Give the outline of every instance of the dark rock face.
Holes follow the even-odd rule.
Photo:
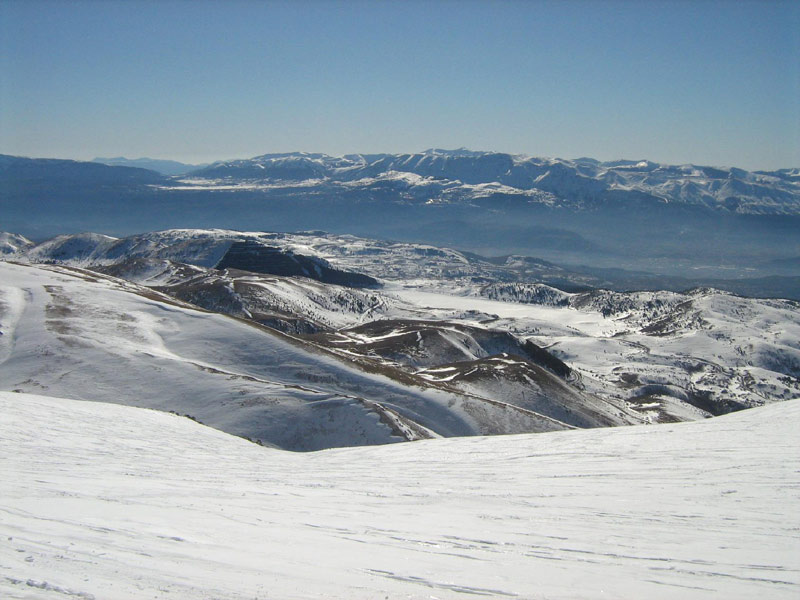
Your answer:
[[[278,248],[263,245],[251,240],[233,243],[228,251],[217,265],[216,269],[235,269],[259,273],[283,276],[300,276],[331,284],[361,288],[380,288],[380,283],[375,279],[366,275],[334,269],[321,259],[282,251]]]
[[[568,365],[543,348],[530,341],[526,341],[523,347],[527,358],[532,362],[540,366],[548,369],[560,377],[567,379],[571,375],[572,371]]]

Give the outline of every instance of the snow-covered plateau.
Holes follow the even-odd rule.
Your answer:
[[[800,401],[785,402],[699,422],[509,436],[430,440],[400,445],[339,449],[303,454],[264,448],[175,415],[138,408],[0,391],[0,597],[18,599],[311,599],[441,599],[487,597],[539,599],[796,598],[800,592],[800,455],[797,432]]]

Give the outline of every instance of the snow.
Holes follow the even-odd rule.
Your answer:
[[[687,394],[708,393],[719,399],[729,399],[748,406],[800,397],[797,377],[800,372],[800,312],[792,301],[743,298],[712,290],[698,290],[689,294],[666,292],[639,292],[633,293],[595,292],[582,307],[528,304],[451,294],[425,287],[408,287],[397,282],[387,286],[386,291],[429,314],[445,314],[446,310],[461,310],[464,322],[477,322],[469,311],[485,316],[494,315],[489,326],[525,337],[546,348],[579,372],[587,390],[606,398],[623,397],[630,400],[636,392],[619,385],[620,373],[634,374],[641,383],[671,384],[684,400]],[[676,418],[703,418],[707,413],[695,410],[688,404],[662,398],[662,408]]]
[[[455,309],[463,311],[477,311],[504,319],[527,319],[557,323],[561,328],[572,330],[574,334],[592,336],[610,336],[625,330],[626,325],[604,317],[600,313],[581,311],[570,308],[525,304],[492,300],[471,296],[462,296],[397,286],[387,286],[386,291],[421,307]]]
[[[531,258],[512,256],[502,265],[489,264],[450,249],[424,245],[386,242],[320,232],[276,233],[186,229],[154,232],[119,240],[93,235],[63,236],[14,256],[18,259],[54,259],[75,265],[110,264],[126,256],[147,256],[151,267],[140,264],[118,274],[148,285],[180,281],[193,275],[183,267],[154,262],[169,259],[206,267],[215,265],[234,241],[246,239],[326,260],[336,268],[368,274],[387,283],[382,291],[344,290],[314,282],[284,278],[236,279],[239,316],[261,312],[291,313],[323,327],[340,328],[385,318],[454,320],[504,330],[547,348],[578,371],[588,391],[607,399],[634,400],[620,377],[636,378],[644,384],[668,381],[688,395],[712,395],[715,401],[751,406],[798,397],[800,390],[800,314],[792,301],[743,298],[707,289],[685,294],[664,291],[624,293],[597,290],[588,294],[569,294],[538,284],[520,283],[540,276],[542,267],[554,278],[559,273]],[[701,416],[706,414],[661,398],[672,417]],[[202,304],[206,308],[225,311],[230,307]],[[512,284],[497,283],[510,277],[519,279]],[[235,294],[224,301],[237,302]]]
[[[544,417],[496,402],[441,388],[381,364],[367,365],[335,356],[320,347],[253,324],[193,308],[125,281],[61,266],[33,266],[0,262],[0,359],[0,390],[16,390],[84,400],[108,401],[188,414],[213,427],[289,449],[314,450],[327,447],[393,443],[407,440],[402,431],[392,427],[391,410],[423,429],[445,436],[536,431]]]
[[[695,423],[483,438],[439,439],[392,446],[339,449],[303,455],[264,448],[174,415],[118,405],[0,392],[0,482],[0,596],[7,598],[115,598],[246,599],[375,598],[441,599],[478,597],[571,599],[606,598],[796,598],[800,592],[800,449],[797,436],[800,401],[791,401]]]
[[[691,165],[663,165],[645,160],[604,162],[531,157],[488,152],[463,152],[458,154],[427,151],[419,154],[385,155],[371,159],[360,155],[340,157],[302,153],[262,156],[212,165],[178,181],[182,185],[162,187],[173,190],[288,190],[313,187],[316,193],[337,194],[344,190],[358,190],[373,193],[389,193],[393,201],[400,197],[415,198],[428,204],[467,203],[497,194],[522,197],[528,202],[579,207],[611,190],[657,198],[666,203],[677,203],[718,208],[726,207],[729,198],[737,198],[736,207],[725,209],[741,213],[765,214],[797,214],[800,209],[800,192],[791,170],[757,174],[734,168],[713,168]]]
[[[20,235],[6,232],[0,231],[0,256],[7,255],[11,255],[26,251],[36,245],[32,241]]]

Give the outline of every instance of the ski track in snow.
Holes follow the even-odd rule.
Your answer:
[[[529,435],[453,439],[299,454],[263,448],[174,415],[109,404],[0,392],[0,596],[7,598],[114,598],[249,599],[338,598],[357,599],[510,597],[515,598],[797,598],[800,591],[800,447],[797,434],[800,401],[790,401],[701,422]]]

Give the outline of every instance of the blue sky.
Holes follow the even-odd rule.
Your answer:
[[[0,153],[84,159],[96,156],[147,156],[197,162],[298,150],[330,153],[418,151],[430,147],[465,147],[554,157],[641,158],[673,163],[696,163],[757,169],[800,167],[800,2],[639,1],[489,2],[368,2],[76,1],[0,0]]]

